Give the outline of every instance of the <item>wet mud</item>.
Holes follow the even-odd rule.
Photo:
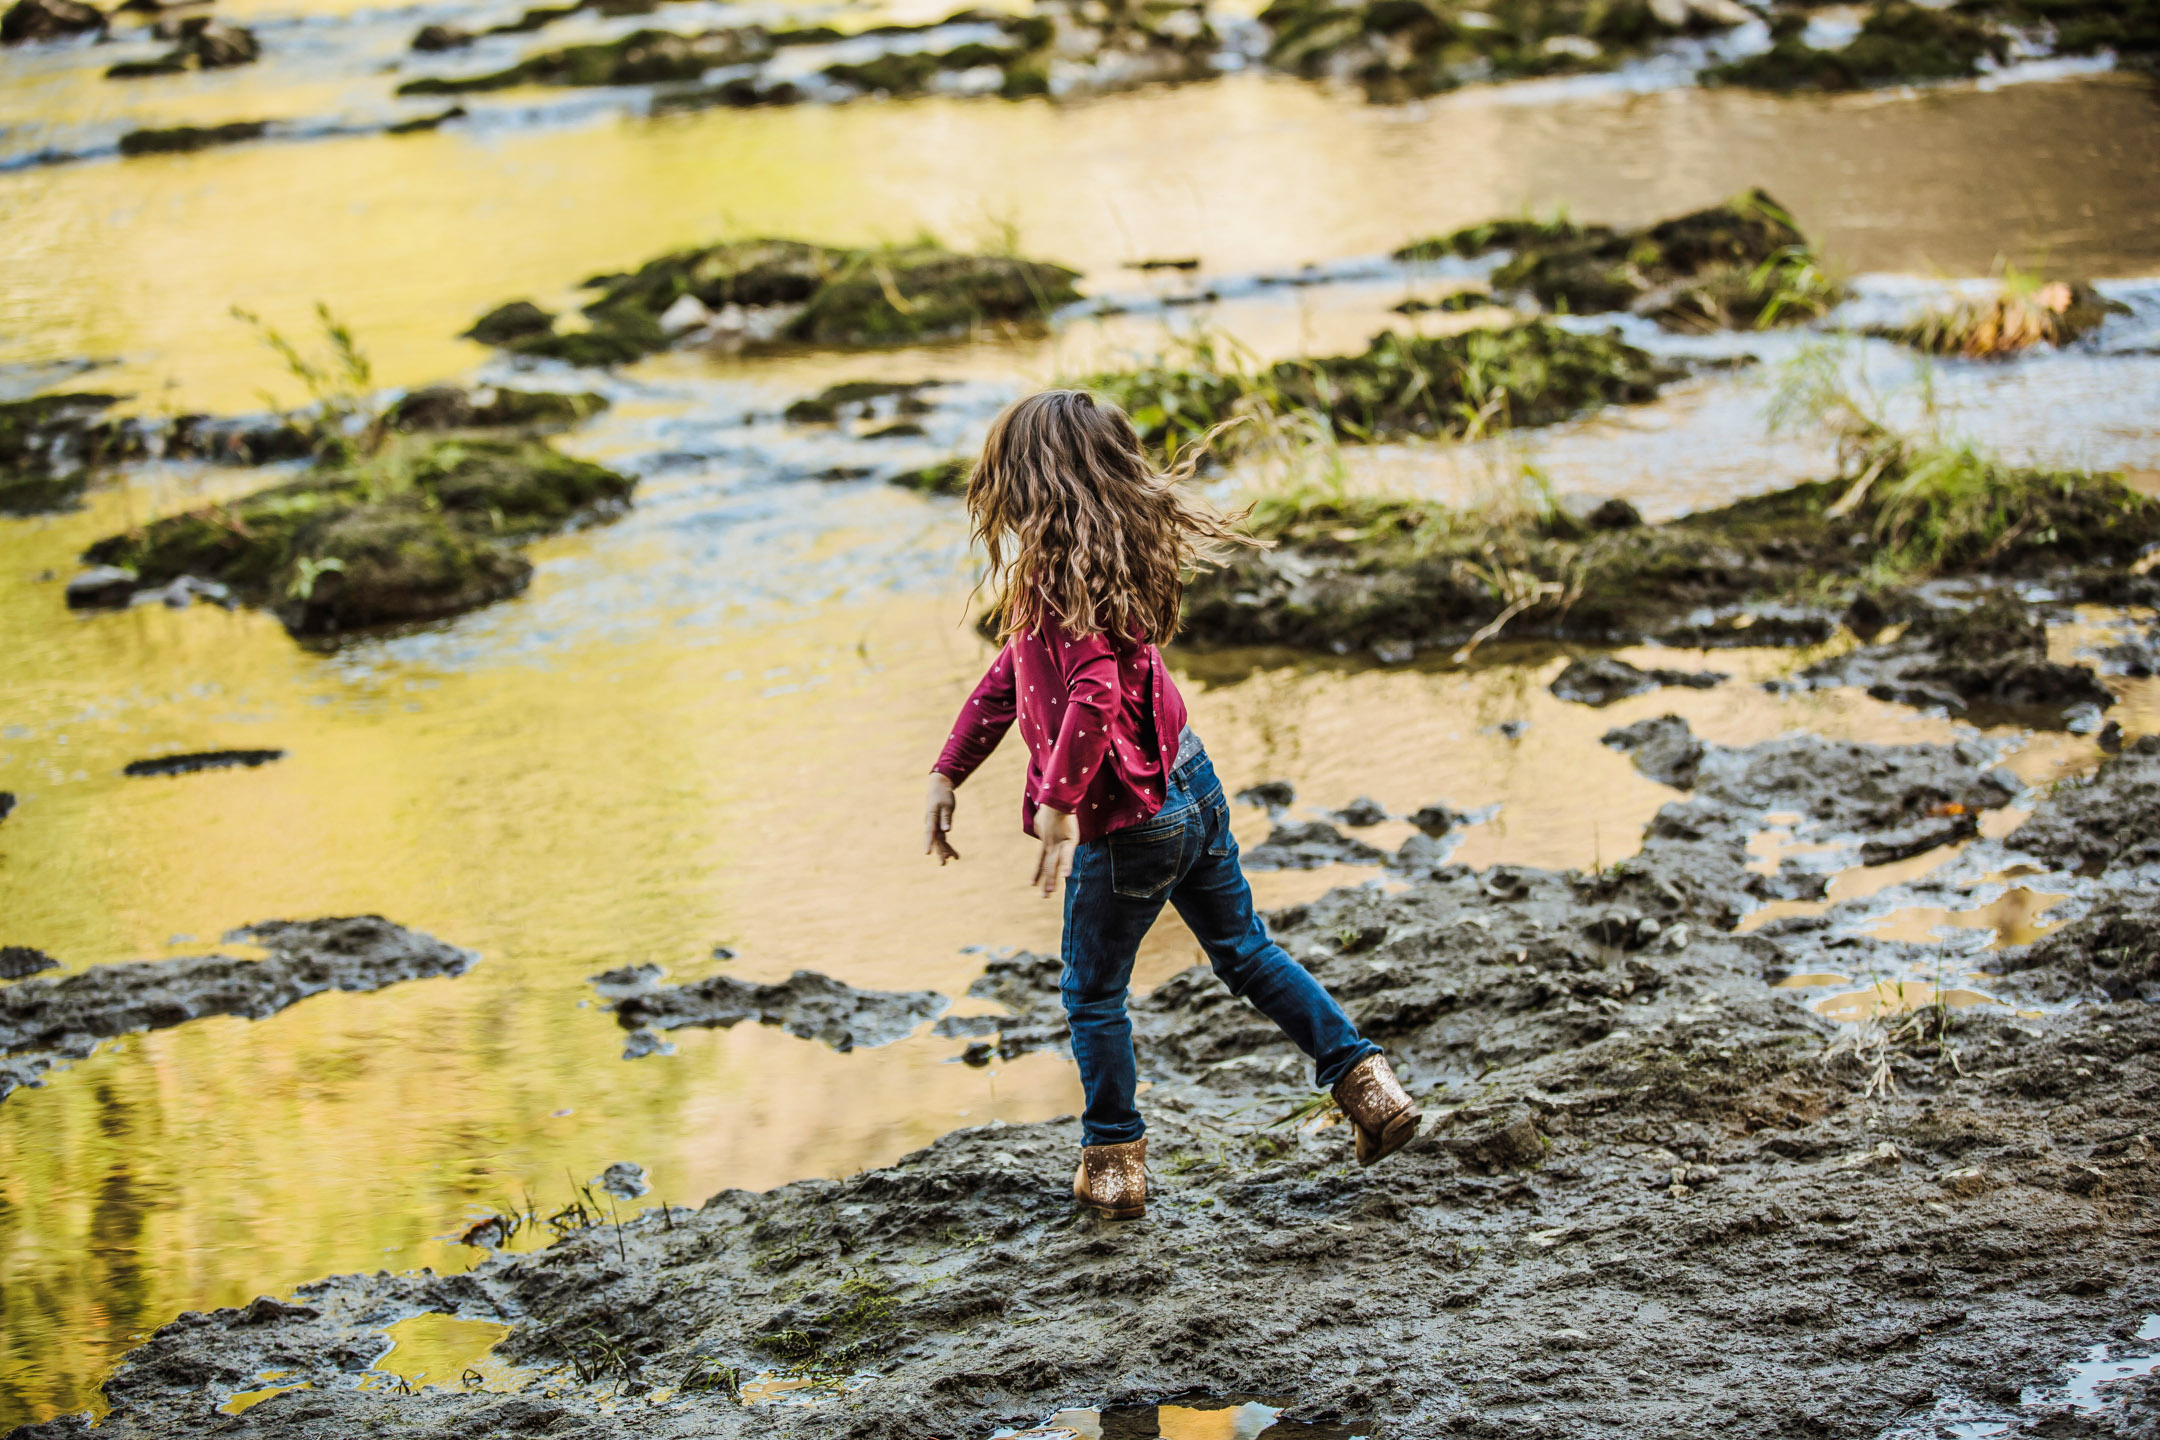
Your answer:
[[[367,992],[407,980],[464,974],[479,956],[373,915],[300,921],[268,921],[229,932],[225,943],[259,945],[269,952],[263,959],[244,959],[222,954],[97,966],[59,979],[24,979],[0,989],[0,1099],[22,1086],[42,1084],[41,1076],[59,1062],[87,1058],[102,1040],[147,1030],[163,1029],[216,1014],[262,1019],[304,999],[329,990]]]
[[[759,983],[721,974],[678,986],[660,983],[660,967],[643,965],[618,969],[592,977],[592,983],[630,1035],[624,1058],[640,1058],[663,1049],[655,1033],[684,1027],[727,1028],[747,1020],[781,1028],[800,1038],[817,1040],[843,1052],[861,1046],[880,1046],[902,1039],[947,1008],[948,998],[930,991],[891,992],[857,988],[814,971],[799,970],[783,983]]]
[[[2000,1007],[1917,1012],[1897,1029],[1844,1030],[1763,983],[1793,965],[1813,935],[1732,934],[1747,897],[1748,837],[1775,820],[1848,848],[1943,804],[2000,807],[2017,792],[1985,745],[1862,746],[1794,736],[1739,750],[1706,743],[1661,720],[1627,740],[1648,767],[1688,783],[1626,864],[1588,873],[1430,866],[1399,889],[1347,888],[1273,917],[1277,934],[1385,1045],[1428,1115],[1424,1135],[1377,1169],[1357,1169],[1344,1128],[1311,1106],[1308,1069],[1270,1024],[1196,967],[1135,1002],[1154,1190],[1147,1219],[1117,1226],[1078,1213],[1067,1192],[1078,1127],[1070,1120],[961,1130],[892,1166],[588,1226],[535,1253],[490,1255],[467,1276],[347,1276],[165,1325],[112,1374],[101,1435],[313,1436],[387,1426],[413,1436],[979,1433],[1077,1407],[1144,1405],[1182,1394],[1293,1394],[1287,1418],[1356,1422],[1362,1434],[1581,1436],[1710,1429],[1862,1439],[1902,1426],[1988,1422],[2011,1434],[2121,1434],[2151,1406],[2144,1382],[2073,1392],[2069,1364],[2098,1353],[2146,1354],[2139,1326],[2160,1305],[2154,1128],[2160,1117],[2160,1018],[2127,995],[2151,988],[2149,856],[2160,853],[2160,743],[2135,746],[2092,781],[2039,799],[2031,839],[1975,842],[2046,855],[2105,815],[2116,857],[2092,881],[2090,915],[2006,959],[2006,983],[2087,1003],[2014,1015]],[[397,1319],[426,1311],[502,1320],[522,1394],[360,1389]],[[975,993],[1031,1018],[1053,1014],[1056,961],[1018,953],[993,959]],[[745,1409],[741,1385],[757,1376],[813,1380],[804,1403]],[[271,1376],[296,1387],[226,1418],[211,1407]],[[68,1418],[15,1432],[19,1440],[86,1433]]]
[[[1803,669],[1789,683],[1796,688],[1848,686],[1864,689],[1876,699],[1958,713],[1976,711],[1990,719],[2014,719],[2044,728],[2098,729],[2100,712],[2115,704],[2115,697],[2089,665],[2057,663],[2048,659],[2046,625],[2017,601],[1999,595],[1962,610],[1889,602],[1898,612],[1912,615],[1894,640],[1864,646]],[[1847,617],[1848,624],[1864,628],[1889,614],[1880,598],[1863,594]]]

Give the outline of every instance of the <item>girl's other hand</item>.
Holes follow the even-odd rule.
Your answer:
[[[1077,825],[1073,815],[1044,805],[1038,807],[1035,818],[1035,828],[1041,847],[1034,883],[1039,885],[1044,897],[1049,897],[1056,885],[1070,876],[1077,842]]]
[[[941,865],[962,857],[950,844],[947,835],[952,825],[956,803],[956,789],[950,778],[938,771],[930,774],[925,816],[926,836],[926,854],[934,855]]]

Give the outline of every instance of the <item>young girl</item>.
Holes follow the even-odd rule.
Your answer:
[[[1075,1197],[1112,1219],[1140,1217],[1146,1204],[1145,1147],[1126,991],[1139,944],[1166,902],[1176,907],[1226,985],[1273,1020],[1315,1062],[1317,1084],[1330,1089],[1354,1127],[1357,1159],[1370,1166],[1414,1137],[1420,1116],[1379,1052],[1314,978],[1267,935],[1241,871],[1225,798],[1156,645],[1175,635],[1185,571],[1217,562],[1233,545],[1258,543],[1178,494],[1190,464],[1166,475],[1153,469],[1126,414],[1084,391],[1051,390],[1017,402],[995,420],[966,492],[974,533],[987,549],[1004,647],[963,708],[929,780],[925,847],[942,863],[959,857],[948,841],[957,789],[1017,722],[1030,753],[1021,825],[1042,844],[1034,878],[1045,896],[1065,882],[1062,996],[1086,1098]]]

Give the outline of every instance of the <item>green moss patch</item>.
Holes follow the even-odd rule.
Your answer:
[[[2008,39],[1991,25],[1967,16],[1899,0],[1887,0],[1872,7],[1856,37],[1841,49],[1826,51],[1809,46],[1803,38],[1804,22],[1797,16],[1780,16],[1771,50],[1704,71],[1705,82],[1779,91],[1845,91],[1902,83],[1969,78],[1978,74],[1983,58],[2000,63],[2008,54]]]
[[[674,252],[650,260],[633,273],[596,281],[600,296],[584,307],[589,329],[558,332],[551,317],[526,301],[491,310],[468,334],[508,350],[583,365],[623,364],[667,347],[673,337],[662,321],[686,298],[714,318],[727,311],[761,339],[842,348],[883,346],[957,335],[981,325],[1038,319],[1077,297],[1077,272],[1052,264],[1007,256],[963,254],[926,240],[879,248],[847,249],[765,237]],[[693,333],[702,326],[695,318],[675,333]]]
[[[1157,366],[1092,375],[1077,382],[1126,408],[1147,443],[1173,452],[1221,422],[1242,413],[1303,411],[1324,417],[1333,433],[1359,442],[1419,436],[1458,436],[1473,430],[1548,424],[1603,404],[1645,402],[1681,373],[1610,334],[1579,334],[1542,320],[1498,330],[1478,329],[1441,337],[1414,337],[1384,331],[1359,355],[1281,361],[1255,373],[1224,362],[1211,347]]]
[[[1495,220],[1407,245],[1395,257],[1410,263],[1448,256],[1470,257],[1502,249],[1512,252],[1491,278],[1495,291],[1525,291],[1550,310],[1581,314],[1633,309],[1650,315],[1671,329],[1700,330],[1771,324],[1818,317],[1841,297],[1842,290],[1823,276],[1813,251],[1785,210],[1760,189],[1723,204],[1633,229],[1550,220]]]
[[[228,503],[205,505],[99,541],[84,553],[87,563],[130,568],[144,585],[160,585],[184,575],[223,582],[248,603],[271,607],[295,634],[320,635],[454,614],[517,592],[528,580],[531,566],[505,543],[559,528],[578,514],[627,499],[634,482],[600,466],[560,454],[541,440],[467,436],[444,439],[396,439],[365,462],[317,471]]]

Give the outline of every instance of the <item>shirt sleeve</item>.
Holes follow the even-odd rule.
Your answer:
[[[1074,639],[1053,628],[1046,636],[1066,685],[1063,699],[1052,698],[1057,720],[1057,740],[1044,764],[1040,803],[1061,811],[1075,813],[1105,758],[1111,741],[1111,727],[1121,703],[1119,654],[1104,634]]]
[[[963,783],[998,745],[1015,719],[1015,660],[1010,643],[1001,651],[962,709],[932,771],[946,775],[956,785]]]

